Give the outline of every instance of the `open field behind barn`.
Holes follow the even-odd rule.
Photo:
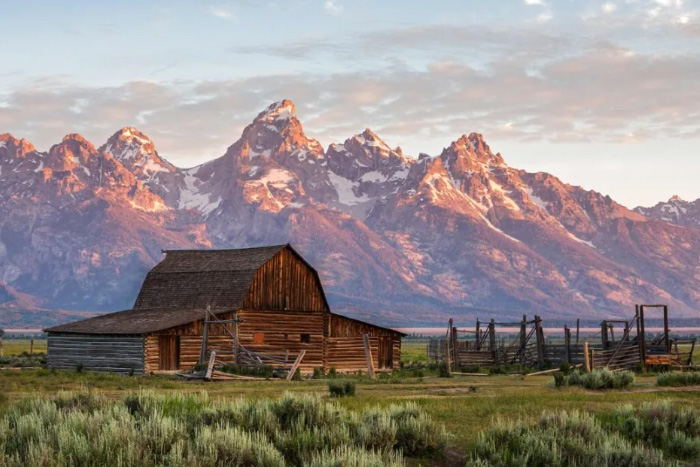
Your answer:
[[[24,353],[24,352],[29,353],[31,348],[31,340],[26,339],[4,339],[3,346],[3,351],[4,355],[18,355]],[[34,353],[46,353],[47,349],[47,339],[35,339],[33,349]]]

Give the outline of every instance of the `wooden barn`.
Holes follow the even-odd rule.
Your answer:
[[[318,367],[345,372],[367,370],[364,336],[368,336],[374,367],[380,369],[398,368],[403,333],[331,313],[317,272],[289,245],[229,250],[167,250],[165,258],[148,273],[132,309],[108,314],[47,329],[48,337],[48,368],[143,373],[189,369],[201,360],[204,329],[207,328],[207,348],[221,349],[217,358],[225,362],[240,361],[243,351],[282,358],[294,357],[305,351],[300,364],[301,371],[307,373]],[[217,326],[204,325],[208,309],[212,318],[224,323]]]

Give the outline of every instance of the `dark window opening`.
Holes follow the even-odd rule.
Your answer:
[[[311,337],[310,339],[310,334],[301,334],[300,337],[300,342],[303,343],[310,343]]]

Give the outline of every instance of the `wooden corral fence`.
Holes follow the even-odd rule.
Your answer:
[[[450,320],[445,339],[432,339],[428,345],[428,354],[431,359],[438,360],[444,360],[447,356],[453,368],[458,369],[465,366],[472,367],[492,367],[511,364],[521,364],[525,366],[542,367],[546,364],[546,350],[541,318],[537,316],[528,321],[525,315],[522,321],[516,322],[497,322],[493,319],[486,323],[477,320],[475,330],[460,329]],[[497,327],[517,328],[520,330],[503,337],[497,336]]]
[[[602,320],[600,332],[580,339],[579,332],[579,321],[577,320],[575,338],[569,326],[564,326],[563,339],[545,339],[541,318],[536,315],[531,321],[524,315],[521,322],[495,322],[492,318],[488,323],[477,320],[474,330],[458,329],[450,318],[445,338],[431,339],[428,344],[428,355],[431,360],[446,361],[457,371],[463,366],[486,367],[515,364],[533,368],[556,367],[568,362],[572,365],[586,364],[591,369],[607,368],[614,370],[662,365],[671,366],[681,369],[694,366],[693,355],[696,339],[679,340],[670,338],[668,315],[668,307],[664,305],[635,305],[635,316],[630,320]],[[659,336],[648,336],[645,327],[645,313],[647,309],[663,310],[664,328]],[[520,329],[501,338],[497,336],[496,326]]]

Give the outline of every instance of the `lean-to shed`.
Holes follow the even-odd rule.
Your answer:
[[[51,368],[143,373],[187,369],[199,362],[206,309],[220,320],[240,319],[240,323],[209,327],[208,344],[220,348],[234,349],[233,339],[223,326],[237,333],[239,344],[252,351],[268,355],[282,357],[306,351],[300,367],[303,372],[310,372],[315,367],[345,371],[367,370],[363,335],[368,335],[375,368],[398,368],[403,333],[331,313],[317,272],[289,245],[267,247],[225,250],[167,250],[165,258],[148,273],[132,309],[49,328],[47,366]],[[219,357],[234,362],[237,356],[233,354]]]

